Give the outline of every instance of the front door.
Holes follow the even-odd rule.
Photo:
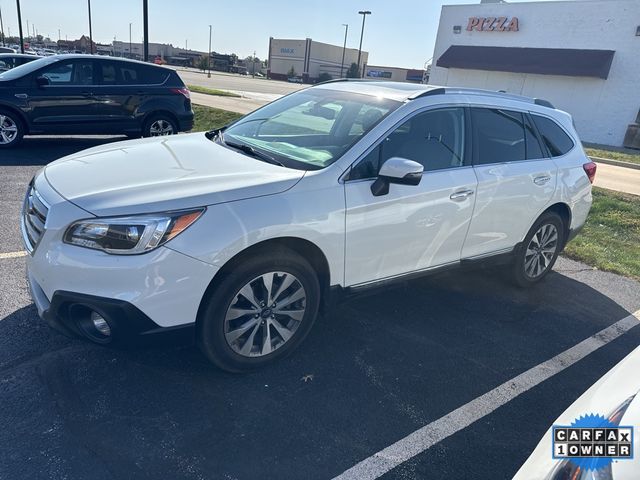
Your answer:
[[[353,167],[345,184],[346,208],[346,234],[345,285],[352,286],[460,261],[460,254],[471,217],[475,200],[476,178],[472,168],[467,161],[468,140],[466,134],[464,108],[456,107],[430,110],[415,114],[386,137]],[[391,184],[387,195],[373,196],[371,186],[382,163],[390,157],[403,157],[420,163],[425,167],[421,183],[417,186]]]
[[[93,60],[89,57],[85,59],[76,59],[62,60],[49,65],[38,71],[31,78],[32,85],[29,92],[28,101],[30,108],[30,119],[34,130],[49,133],[76,133],[91,132],[97,125],[95,114],[95,100],[93,96]],[[37,86],[37,77],[46,77],[49,81],[48,85]]]

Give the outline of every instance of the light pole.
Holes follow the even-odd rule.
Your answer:
[[[132,56],[132,24],[130,21],[129,26],[129,57],[131,60]]]
[[[90,54],[93,54],[93,50],[92,31],[91,8],[91,0],[87,0],[88,2],[88,10],[89,30],[90,50]]]
[[[209,25],[209,46],[207,62],[208,72],[208,78],[212,77],[211,76],[211,47],[212,29],[212,25]]]
[[[143,61],[146,62],[148,61],[149,51],[149,44],[148,21],[148,0],[143,0],[143,45],[143,54],[144,56]]]
[[[0,9],[0,33],[2,45],[3,46],[5,45],[5,41],[4,30],[3,24],[1,6]]]
[[[358,13],[362,15],[363,15],[362,27],[361,31],[361,35],[358,54],[358,59],[357,63],[358,67],[358,74],[362,79],[363,73],[360,73],[360,64],[361,58],[362,44],[364,31],[366,15],[372,14],[371,13],[371,11],[359,11]]]
[[[344,42],[343,47],[342,58],[340,74],[340,78],[344,78],[344,65],[346,46],[348,30],[348,24],[342,24],[345,28]]]
[[[21,51],[24,55],[24,42],[22,26],[21,11],[20,4],[20,0],[16,0],[17,12],[19,27],[20,47]]]

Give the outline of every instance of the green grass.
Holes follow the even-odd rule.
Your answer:
[[[192,92],[210,95],[219,96],[231,97],[240,98],[241,96],[235,93],[230,92],[222,90],[214,89],[209,88],[195,85],[188,85],[189,90]]]
[[[242,115],[238,113],[194,104],[192,107],[195,115],[193,131],[207,131],[212,129],[221,127],[233,121],[242,116]]]
[[[598,148],[585,148],[586,155],[597,157],[627,162],[631,163],[640,164],[640,152],[636,154]]]
[[[584,262],[601,270],[609,271],[631,277],[640,280],[640,196],[625,194],[599,188],[593,188],[593,194],[594,200],[592,208],[584,228],[576,238],[567,245],[565,252],[568,257]]]

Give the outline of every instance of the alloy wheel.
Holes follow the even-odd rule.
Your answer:
[[[151,125],[149,130],[150,136],[162,136],[173,135],[174,131],[173,125],[168,121],[163,119],[159,119],[154,121]]]
[[[267,355],[281,347],[292,338],[303,319],[306,309],[306,292],[301,282],[292,273],[282,272],[268,272],[248,282],[235,295],[225,315],[224,326],[224,333],[227,343],[237,354],[247,357],[259,357]]]
[[[14,141],[18,134],[18,128],[16,123],[11,117],[4,115],[0,115],[0,144],[8,144]]]
[[[554,224],[543,224],[536,232],[531,239],[526,249],[524,263],[525,272],[528,277],[534,279],[539,277],[546,272],[554,257],[558,249],[558,231]]]

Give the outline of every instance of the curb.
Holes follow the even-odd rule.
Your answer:
[[[607,164],[620,167],[633,169],[640,170],[640,164],[636,164],[628,162],[602,158],[598,157],[590,156],[589,158],[595,162],[600,163]]]

